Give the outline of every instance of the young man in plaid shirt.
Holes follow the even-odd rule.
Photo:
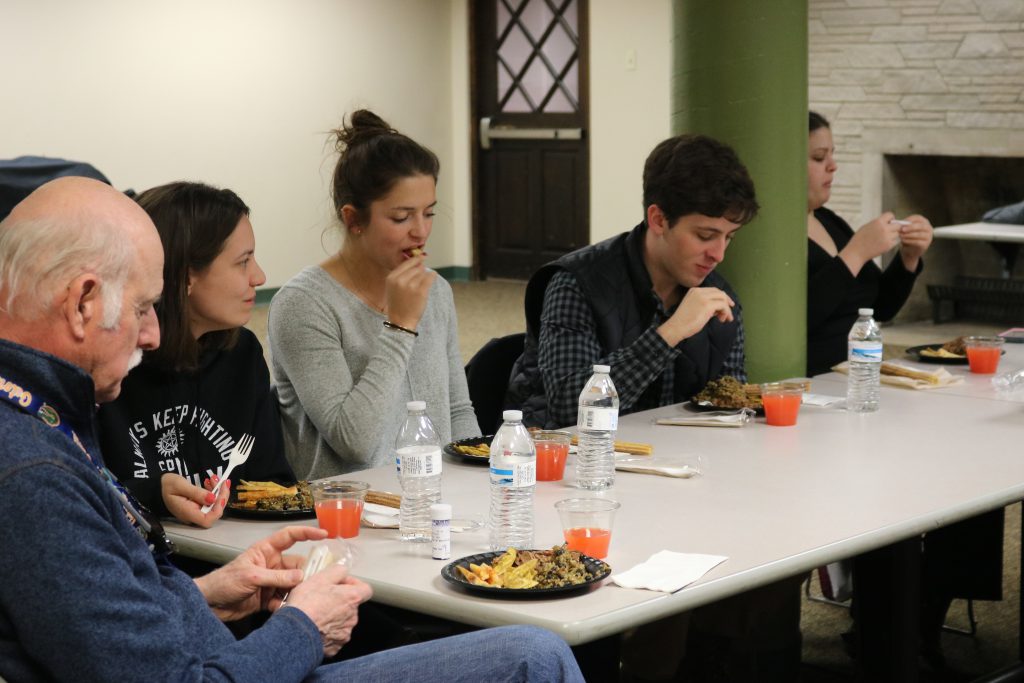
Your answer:
[[[553,428],[576,424],[578,398],[596,363],[610,365],[622,415],[689,399],[709,381],[728,374],[745,383],[743,323],[738,298],[725,279],[715,272],[732,238],[759,210],[749,173],[729,146],[702,135],[679,135],[658,144],[646,160],[643,176],[644,221],[630,231],[571,253],[541,268],[530,280],[526,293],[527,334],[523,353],[513,370],[505,405],[523,409],[526,424]],[[643,626],[625,637],[622,653],[623,671],[630,680],[672,680],[680,661],[686,680],[792,681],[798,679],[801,647],[799,577],[767,585],[704,607]]]
[[[643,173],[644,220],[631,231],[571,253],[541,268],[530,280],[526,294],[527,335],[524,352],[514,368],[506,404],[523,409],[525,424],[552,428],[575,424],[578,398],[596,363],[611,365],[612,378],[619,393],[621,415],[689,399],[710,380],[729,374],[745,382],[743,325],[738,298],[724,278],[714,271],[734,235],[758,212],[753,183],[732,148],[703,135],[680,135],[662,142],[649,154]]]

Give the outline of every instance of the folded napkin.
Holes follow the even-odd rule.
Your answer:
[[[901,363],[890,361],[883,361],[881,365],[881,382],[889,385],[915,389],[933,389],[962,384],[964,380],[960,377],[955,377],[944,368],[939,368],[935,370],[923,370]],[[849,374],[849,361],[844,361],[831,369],[844,374]]]
[[[802,398],[802,404],[807,405],[820,406],[824,407],[845,401],[844,397],[825,395],[821,394],[805,393]]]
[[[724,556],[682,553],[670,551],[659,551],[650,557],[646,562],[639,564],[624,572],[611,576],[613,582],[623,587],[645,589],[666,592],[675,592],[698,579],[720,563],[728,559]]]
[[[362,518],[363,525],[372,528],[399,528],[399,518],[400,512],[399,508],[392,507],[371,503],[364,503]]]
[[[617,450],[613,452],[617,460],[622,459],[631,460],[635,459],[644,460],[649,460],[652,456],[643,454],[631,453]],[[578,455],[579,446],[571,444],[568,451],[568,456],[574,456]]]
[[[689,478],[700,474],[702,459],[700,455],[694,454],[660,455],[656,457],[647,456],[639,457],[616,453],[615,469],[621,471],[681,478]]]
[[[715,411],[711,412],[660,418],[655,419],[656,424],[662,425],[683,426],[728,427],[741,427],[747,423],[755,413],[749,409],[740,409],[735,411]]]

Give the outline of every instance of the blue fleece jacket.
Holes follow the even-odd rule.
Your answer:
[[[0,401],[0,676],[10,682],[59,680],[92,681],[300,681],[313,671],[322,659],[322,642],[315,624],[302,612],[289,606],[278,611],[265,625],[240,641],[214,616],[194,582],[166,560],[156,560],[129,522],[113,490],[66,435],[5,401]],[[95,429],[94,385],[87,374],[61,359],[0,339],[0,391],[17,385],[43,398],[69,423],[94,458],[99,457]]]

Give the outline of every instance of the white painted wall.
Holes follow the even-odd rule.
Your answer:
[[[181,0],[171,3],[124,0],[11,0],[4,2],[2,55],[0,125],[0,159],[29,154],[91,161],[119,188],[143,189],[177,179],[199,180],[234,189],[252,207],[260,260],[268,276],[267,286],[279,286],[305,265],[319,261],[338,245],[328,190],[334,158],[326,144],[326,132],[340,123],[343,113],[368,105],[399,129],[432,148],[441,159],[439,209],[430,246],[431,266],[471,265],[470,127],[467,0]],[[590,0],[592,237],[595,241],[627,229],[641,218],[641,170],[648,151],[669,134],[670,0]],[[626,67],[627,50],[636,50],[636,69]]]
[[[327,191],[334,159],[325,145],[325,132],[338,125],[344,112],[368,105],[396,127],[431,147],[440,157],[443,169],[432,259],[439,266],[453,263],[452,224],[459,223],[468,232],[467,207],[455,205],[452,180],[452,79],[449,0],[402,2],[387,0],[180,0],[172,3],[123,0],[14,0],[4,3],[1,84],[5,104],[0,110],[0,158],[29,154],[66,157],[92,162],[119,187],[141,189],[177,179],[201,180],[235,189],[252,208],[260,259],[268,275],[268,286],[280,285],[303,266],[320,260],[337,244],[332,235],[322,242],[322,232],[334,224]]]
[[[671,15],[671,0],[647,0],[628,2],[617,0],[590,0],[591,172],[591,241],[596,242],[631,228],[643,219],[642,198],[642,173],[644,161],[652,148],[670,135]],[[635,68],[629,68],[628,58],[635,50]]]
[[[473,261],[472,246],[472,207],[473,197],[471,178],[472,128],[475,124],[472,117],[470,73],[469,63],[470,49],[469,38],[470,32],[468,0],[450,0],[451,10],[450,14],[451,24],[449,35],[450,47],[451,165],[442,171],[444,185],[451,189],[451,207],[443,207],[438,213],[439,217],[450,209],[452,218],[451,229],[445,233],[450,243],[446,249],[440,249],[439,236],[436,227],[431,254],[432,264],[441,265],[471,266]],[[443,261],[434,256],[438,252],[445,254],[448,260]]]

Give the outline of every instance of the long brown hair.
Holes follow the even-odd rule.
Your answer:
[[[188,287],[190,271],[198,272],[207,268],[220,253],[241,219],[249,215],[250,209],[233,191],[193,182],[176,182],[146,190],[135,199],[155,223],[164,249],[163,295],[156,307],[161,333],[160,348],[146,354],[146,362],[170,371],[193,371],[198,369],[200,352],[210,349],[231,348],[237,339],[238,329],[208,332],[196,341],[190,328]]]

